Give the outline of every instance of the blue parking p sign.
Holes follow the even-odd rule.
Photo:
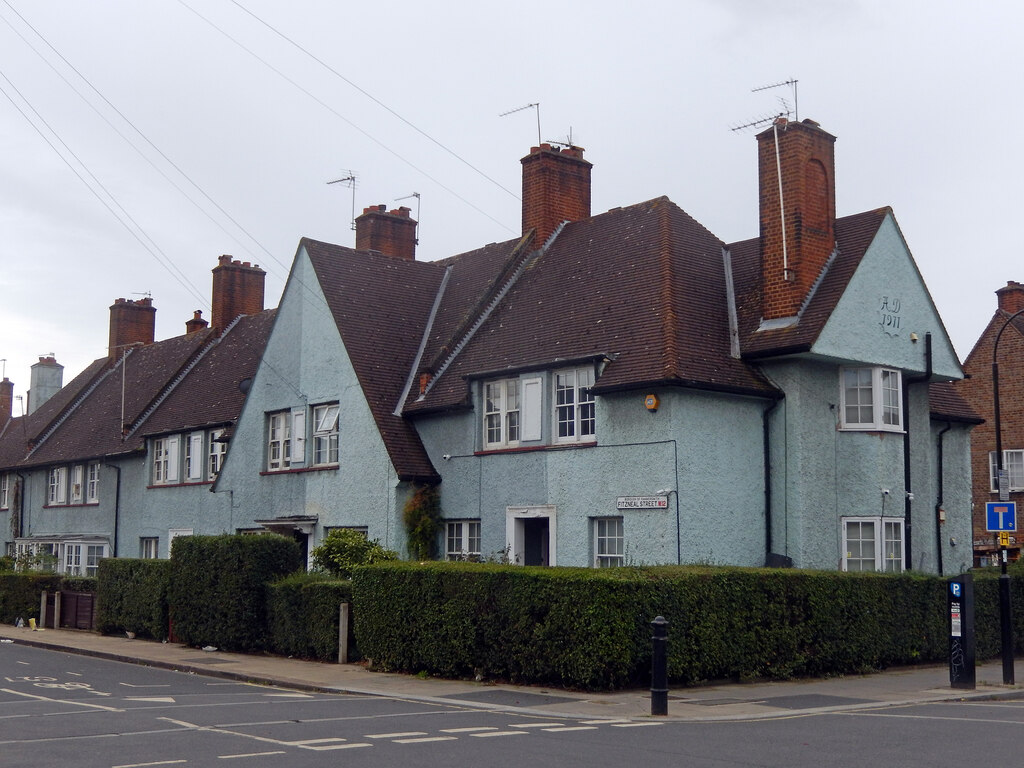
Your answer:
[[[1016,531],[1016,511],[1015,502],[1004,502],[986,502],[986,530],[990,532],[1007,531]]]

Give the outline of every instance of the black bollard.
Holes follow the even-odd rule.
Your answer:
[[[667,631],[669,623],[665,618],[659,615],[651,623],[653,629],[652,642],[651,716],[663,716],[668,714],[667,640]]]

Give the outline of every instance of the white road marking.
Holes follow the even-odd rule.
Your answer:
[[[625,722],[623,723],[611,723],[611,727],[623,728],[657,726],[663,725],[663,722]]]
[[[176,703],[176,700],[172,697],[126,697],[125,701],[149,702],[156,703]]]
[[[598,726],[564,726],[560,727],[542,728],[546,732],[551,732],[555,733],[566,732],[590,730],[596,730]]]
[[[537,728],[558,727],[564,724],[560,722],[531,722],[529,723],[519,723],[509,724],[508,727],[517,728]]]
[[[170,687],[170,684],[133,684],[122,682],[119,683],[119,685],[127,687],[136,688],[143,688],[166,687]]]
[[[494,731],[499,730],[495,727],[460,727],[462,728],[441,729],[441,733],[468,733],[488,731]]]
[[[375,739],[392,739],[408,737],[422,736],[426,736],[428,732],[396,732],[392,733],[370,734],[364,734],[364,738]]]
[[[244,758],[265,756],[285,754],[287,753],[281,749],[277,751],[272,751],[252,753],[225,755],[219,755],[217,759],[227,759]]]
[[[457,740],[457,737],[453,736],[435,736],[433,737],[424,737],[418,738],[398,739],[394,740],[394,743],[403,744],[413,744],[444,741],[453,740]]]
[[[940,716],[918,715],[906,715],[883,713],[850,711],[848,712],[834,712],[829,714],[848,716],[875,717],[902,719],[933,720],[942,721],[967,722],[992,723],[1015,725],[1022,725],[1021,721],[989,718],[957,717]]]
[[[498,736],[521,735],[529,735],[529,732],[524,730],[519,730],[515,731],[500,731],[484,732],[472,733],[471,736],[478,737],[491,737]]]
[[[133,764],[125,764],[111,767],[114,768],[145,768],[151,766],[178,764],[186,763],[188,761],[183,759],[181,760],[174,760],[153,762]]]
[[[313,698],[311,695],[302,693],[269,693],[264,695],[269,698]]]
[[[281,741],[279,743],[291,746],[309,746],[321,744],[334,744],[347,741],[347,739],[342,737],[326,737],[328,738],[308,739],[292,741]]]
[[[68,671],[64,674],[71,676],[75,676],[80,677],[84,676],[80,673],[77,673]]]
[[[301,748],[318,751],[337,750],[358,748],[367,747],[372,747],[374,744],[363,742],[358,742],[356,743],[351,743],[332,745],[308,746],[302,746]]]
[[[56,699],[17,691],[9,689],[0,689],[0,692],[8,693],[33,699],[54,703],[91,708],[114,712],[124,712],[125,709],[109,707],[77,701]]]
[[[631,721],[620,719],[597,719],[593,720],[586,720],[578,721],[582,724],[593,725],[608,725],[620,723],[626,723]]]

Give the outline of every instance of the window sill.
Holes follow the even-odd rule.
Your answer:
[[[572,443],[560,443],[535,446],[505,448],[487,449],[474,452],[473,456],[479,456],[522,453],[583,448],[590,448],[598,446],[596,441]]]
[[[891,434],[906,434],[906,431],[901,427],[882,427],[873,425],[869,426],[846,426],[844,425],[839,427],[839,431],[843,432],[862,433]]]
[[[68,504],[61,503],[59,504],[44,504],[42,509],[63,509],[89,507],[95,507],[99,506],[99,501],[94,502],[76,502]]]
[[[146,485],[147,490],[157,489],[191,487],[211,485],[213,481],[192,481],[190,482],[164,483]]]
[[[331,464],[327,465],[320,465],[308,467],[301,467],[276,470],[265,470],[260,472],[260,476],[268,476],[294,474],[325,471],[334,471],[340,468],[340,464]]]

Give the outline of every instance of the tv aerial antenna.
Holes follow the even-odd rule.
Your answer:
[[[575,146],[573,140],[572,127],[570,126],[566,141],[556,140],[547,139],[547,143],[558,146],[568,148]]]
[[[504,112],[499,114],[499,117],[502,117],[517,113],[531,108],[535,109],[536,113],[538,145],[542,143],[541,136],[541,130],[540,113],[539,109],[540,105],[538,101],[537,103],[532,103]]]
[[[785,86],[791,89],[793,103],[792,108],[787,98],[779,97],[779,102],[782,109],[778,112],[757,118],[740,125],[733,126],[729,128],[734,132],[760,127],[771,124],[779,117],[784,116],[788,119],[791,115],[795,121],[799,121],[798,102],[798,80],[792,78],[787,80],[751,89],[752,94]]]
[[[343,177],[325,183],[329,185],[334,184],[341,184],[352,190],[351,199],[351,228],[354,232],[356,228],[355,219],[355,191],[357,187],[357,172],[350,170],[343,170],[342,173],[347,174]]]
[[[421,197],[420,193],[414,191],[408,195],[394,199],[396,202],[413,198],[415,198],[417,203],[416,216],[416,239],[418,244],[419,237],[421,201]]]

